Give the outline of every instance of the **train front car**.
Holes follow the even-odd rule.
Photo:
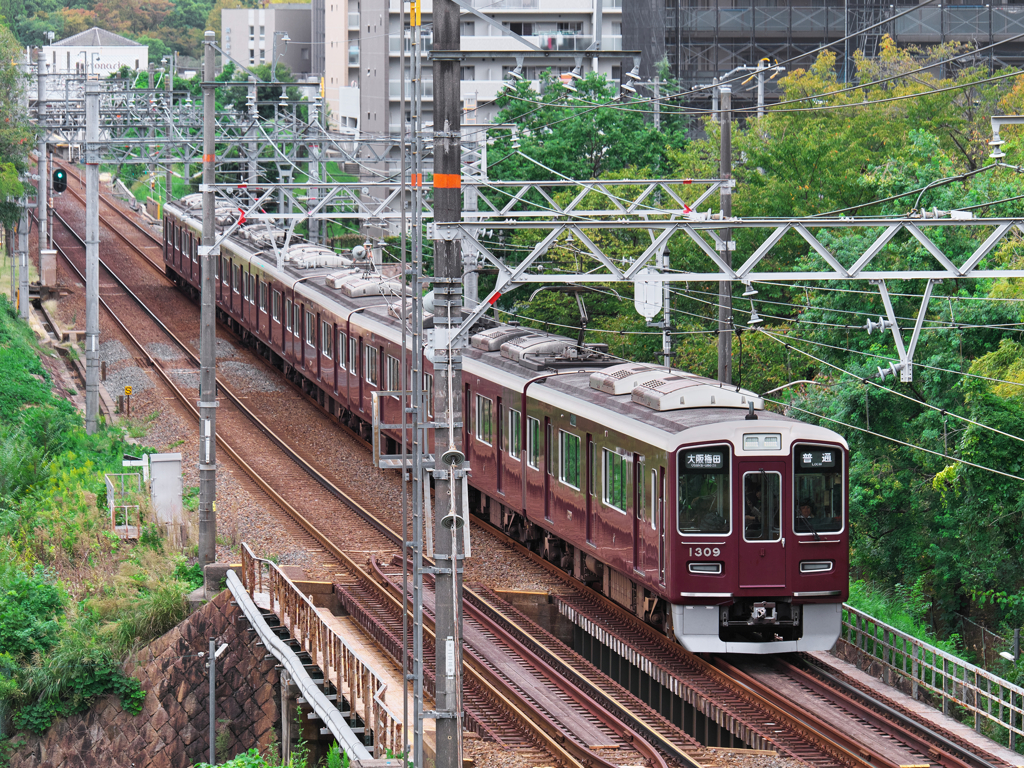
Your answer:
[[[676,520],[671,592],[673,630],[681,644],[692,652],[767,654],[830,649],[840,634],[842,602],[848,597],[848,448],[842,437],[832,431],[759,410],[755,416],[687,430],[673,461]]]

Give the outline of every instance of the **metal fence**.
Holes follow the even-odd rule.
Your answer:
[[[974,729],[980,733],[984,726],[988,735],[1015,748],[1020,736],[1024,736],[1024,689],[907,634],[845,604],[841,639],[853,646],[862,654],[872,657],[909,683],[910,693],[916,700],[924,691],[940,700],[943,713],[973,717]]]
[[[313,663],[319,666],[326,680],[335,686],[340,706],[342,695],[349,701],[351,712],[362,718],[366,734],[372,734],[374,757],[383,758],[387,753],[400,754],[403,746],[402,721],[386,704],[387,684],[377,675],[372,666],[347,644],[323,619],[314,605],[275,564],[256,557],[247,544],[242,542],[242,581],[251,598],[258,592],[265,592],[269,596],[271,610],[276,614],[303,651],[309,653]]]
[[[145,497],[141,473],[123,473],[121,474],[105,474],[107,497],[107,503],[111,521],[111,527],[121,538],[138,539],[142,527],[141,512],[142,501]]]

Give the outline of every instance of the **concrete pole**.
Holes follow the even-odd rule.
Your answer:
[[[47,211],[48,181],[46,113],[46,93],[45,79],[46,66],[44,52],[41,47],[38,52],[37,65],[37,122],[40,129],[40,135],[38,145],[38,172],[39,176],[37,202],[38,238],[38,257],[40,282],[42,278],[42,251],[47,248]]]
[[[250,138],[248,146],[248,183],[250,187],[250,194],[254,196],[253,190],[258,180],[258,152],[256,138],[256,123],[258,119],[257,90],[256,79],[253,75],[248,77],[248,114],[251,124],[248,130]]]
[[[215,418],[217,405],[216,380],[214,282],[214,261],[220,250],[214,248],[216,236],[214,216],[215,210],[215,195],[211,187],[215,182],[214,168],[215,136],[215,92],[213,82],[215,75],[214,32],[206,31],[204,43],[203,104],[204,111],[203,136],[203,228],[201,249],[200,384],[200,458],[199,545],[198,552],[199,562],[204,566],[216,561],[216,441]]]
[[[18,231],[19,295],[18,305],[19,317],[27,322],[29,311],[29,271],[28,267],[29,243],[29,223],[28,200],[24,198]]]
[[[765,91],[765,73],[766,63],[764,59],[758,60],[757,71],[757,101],[758,109],[757,114],[759,119],[764,117]]]
[[[153,117],[155,106],[155,96],[153,92],[155,85],[154,74],[155,76],[155,62],[151,61],[148,64],[149,115],[146,117],[148,123]],[[155,190],[155,181],[156,165],[150,164],[148,168],[151,190]],[[154,130],[151,123],[147,133],[151,146],[154,142]]]
[[[208,703],[209,717],[209,763],[212,767],[216,765],[216,747],[215,743],[216,739],[216,715],[215,711],[216,701],[216,639],[211,637],[209,640],[208,661],[209,677],[209,699]]]
[[[307,165],[309,185],[308,194],[308,209],[315,208],[320,196],[319,184],[321,179],[319,157],[319,153],[315,142],[311,142],[308,146],[308,161]],[[309,103],[309,123],[318,129],[320,124],[320,96],[319,92]],[[309,239],[311,243],[320,243],[320,219],[310,218],[308,222]],[[311,134],[315,136],[320,135],[320,130],[316,130]]]
[[[437,468],[445,467],[448,471],[435,471],[435,555],[438,568],[435,581],[436,667],[436,768],[462,768],[461,653],[461,608],[462,594],[461,561],[457,558],[455,529],[444,522],[449,515],[462,516],[462,461],[446,468],[446,462],[436,459]],[[435,173],[433,178],[435,223],[458,222],[462,217],[461,174],[461,119],[460,62],[453,58],[440,58],[433,61],[435,87],[434,134]],[[436,338],[446,339],[461,324],[463,267],[460,240],[435,240],[434,319]],[[435,349],[435,412],[438,422],[452,425],[462,419],[462,355],[458,344]],[[434,50],[457,51],[461,48],[459,8],[452,0],[436,0],[433,7]],[[435,457],[461,444],[461,437],[454,426],[435,428]]]
[[[656,75],[653,79],[653,94],[654,98],[653,105],[653,121],[655,130],[660,132],[661,124],[660,97],[660,78]]]
[[[166,155],[167,156],[165,172],[165,204],[173,198],[172,192],[173,184],[172,163],[170,159],[174,128],[173,122],[174,108],[173,101],[174,53],[172,52],[168,65],[168,76],[166,82],[168,115]]]
[[[727,218],[732,216],[731,172],[731,86],[723,85],[719,87],[721,132],[720,159],[720,176],[722,183],[720,190],[722,216]],[[732,363],[731,359],[732,337],[732,291],[731,281],[726,280],[719,282],[718,365],[718,380],[728,384],[732,382]],[[722,253],[725,263],[731,267],[731,252],[730,247],[731,229],[726,229],[721,232],[724,245]]]
[[[86,429],[88,434],[94,434],[98,428],[99,400],[99,325],[98,318],[99,296],[99,153],[99,83],[88,79],[85,90],[86,114],[86,171],[86,335],[85,339],[86,373]]]

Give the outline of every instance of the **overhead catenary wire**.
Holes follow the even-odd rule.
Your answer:
[[[913,449],[920,451],[948,460],[1023,482],[1024,478],[973,462],[920,446],[855,425],[832,418],[789,403],[768,398],[761,398],[767,402],[786,408],[802,412],[817,419],[823,420]]]

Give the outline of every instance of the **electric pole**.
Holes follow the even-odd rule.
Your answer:
[[[38,52],[37,63],[37,119],[40,130],[40,135],[38,145],[38,173],[39,177],[37,201],[39,278],[41,284],[43,271],[42,262],[42,251],[47,248],[47,208],[48,186],[46,107],[46,94],[45,77],[46,66],[44,50],[40,48]]]
[[[99,83],[87,79],[85,89],[86,129],[86,244],[86,335],[85,339],[86,373],[86,429],[88,434],[94,434],[98,428],[99,400],[99,328],[98,321],[99,293],[99,163],[100,156],[99,137]]]
[[[462,420],[461,350],[451,339],[462,320],[463,265],[460,239],[434,240],[435,411],[439,425],[435,430],[435,533],[436,719],[436,768],[462,768],[461,657],[461,570],[456,533],[462,524],[463,456],[457,447],[455,423]],[[438,223],[462,220],[461,157],[460,28],[459,7],[451,0],[436,0],[433,7],[434,45],[434,220]]]
[[[167,96],[168,120],[168,127],[167,136],[169,142],[173,140],[173,128],[174,116],[173,93],[174,61],[175,52],[172,52],[168,59],[168,68],[166,84]],[[172,200],[172,163],[168,161],[165,167],[165,188],[164,203],[165,205]]]
[[[200,443],[199,468],[200,472],[199,539],[198,555],[200,564],[204,566],[216,561],[216,461],[215,418],[217,403],[215,364],[214,259],[218,258],[219,249],[215,248],[215,193],[213,187],[215,180],[215,68],[214,32],[206,31],[204,42],[203,96],[203,216],[202,245],[199,250],[201,267],[200,364]]]
[[[717,89],[719,94],[721,139],[720,150],[720,188],[721,210],[723,218],[730,218],[732,214],[731,161],[731,85],[720,85]],[[718,363],[718,380],[730,385],[732,366],[731,356],[732,340],[732,289],[730,280],[722,280],[719,284]],[[724,262],[731,267],[731,229],[724,229],[721,236],[723,241],[720,247]]]

